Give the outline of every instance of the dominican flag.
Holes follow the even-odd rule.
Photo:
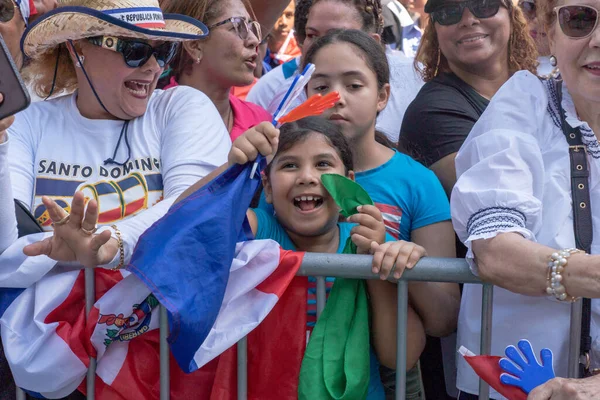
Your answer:
[[[527,400],[527,394],[518,387],[505,384],[501,382],[500,377],[505,371],[500,367],[499,363],[502,357],[489,355],[476,355],[461,345],[459,352],[464,358],[478,376],[500,394],[509,400]]]
[[[174,207],[141,237],[128,269],[114,272],[96,268],[96,303],[90,315],[85,314],[83,271],[57,263],[45,257],[27,258],[21,254],[24,245],[41,239],[50,233],[22,238],[0,256],[0,289],[0,297],[1,333],[4,349],[17,385],[40,397],[53,398],[64,397],[78,388],[85,393],[85,377],[91,356],[97,358],[96,395],[99,399],[159,399],[159,363],[158,304],[168,308],[171,352],[171,396],[175,399],[184,398],[224,400],[237,398],[237,359],[235,343],[248,334],[248,394],[251,399],[297,399],[300,367],[305,348],[307,280],[295,276],[304,254],[283,251],[276,242],[269,240],[253,240],[244,214],[260,181],[250,178],[250,167],[234,166],[205,187]]]

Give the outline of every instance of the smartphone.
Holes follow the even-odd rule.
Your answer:
[[[4,99],[0,106],[0,120],[13,115],[28,107],[31,101],[28,91],[22,79],[10,53],[3,39],[0,34],[0,91],[3,95]]]

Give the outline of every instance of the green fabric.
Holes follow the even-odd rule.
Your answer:
[[[299,386],[299,400],[329,400],[358,400],[366,398],[370,379],[370,348],[368,302],[365,282],[360,280],[337,278],[330,293],[325,309],[318,320],[309,341],[301,367]],[[321,178],[323,184],[341,209],[341,214],[347,217],[358,212],[356,208],[361,205],[374,204],[369,196],[357,183],[340,175],[324,174]],[[356,254],[356,247],[349,237],[342,253],[347,254]]]

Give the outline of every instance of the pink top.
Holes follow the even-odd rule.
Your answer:
[[[233,114],[233,124],[230,136],[232,142],[249,129],[264,121],[271,121],[272,117],[268,112],[261,107],[252,103],[239,99],[230,93],[229,98]],[[178,84],[173,76],[168,84],[164,88],[165,90],[169,88],[178,86]]]
[[[230,136],[232,142],[238,137],[246,131],[264,121],[272,121],[272,116],[260,106],[240,99],[230,94],[229,98],[233,113],[233,125]]]

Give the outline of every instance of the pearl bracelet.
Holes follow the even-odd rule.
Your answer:
[[[552,253],[550,256],[550,260],[548,263],[548,272],[547,279],[548,285],[546,290],[547,294],[552,295],[558,300],[574,302],[579,299],[568,295],[565,287],[562,283],[563,278],[562,274],[568,263],[567,259],[573,254],[580,253],[583,251],[576,249],[565,249]]]

